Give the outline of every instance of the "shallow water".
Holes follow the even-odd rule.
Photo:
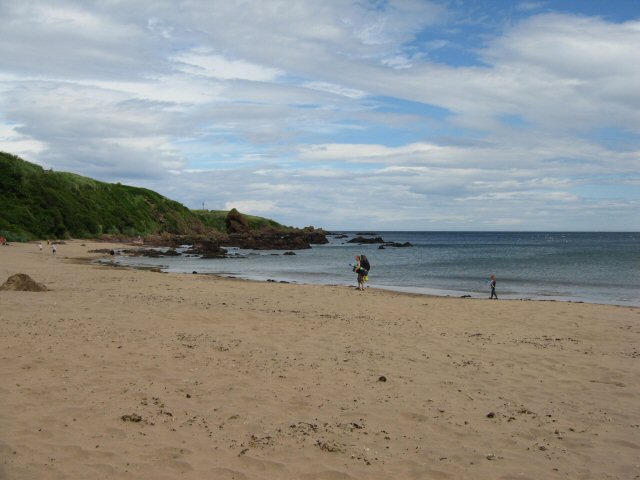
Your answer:
[[[169,257],[157,259],[134,257],[117,257],[119,263],[138,266],[161,266],[167,271],[209,273],[261,280],[269,279],[309,284],[355,284],[355,276],[350,266],[357,254],[365,254],[372,261],[369,286],[418,293],[460,296],[467,295],[480,298],[489,296],[489,276],[495,274],[498,280],[497,290],[500,297],[507,299],[522,298],[577,301],[640,306],[640,233],[478,232],[376,232],[386,241],[403,243],[409,241],[414,247],[378,249],[379,245],[357,245],[344,243],[356,234],[346,231],[350,238],[341,239],[330,237],[330,244],[294,252],[295,256],[284,256],[281,251],[254,251],[231,249],[236,257],[221,259],[201,259],[197,257]]]

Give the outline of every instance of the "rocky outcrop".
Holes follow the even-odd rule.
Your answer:
[[[227,252],[221,245],[258,250],[297,250],[311,248],[311,245],[328,243],[325,231],[310,226],[303,229],[265,227],[260,230],[251,229],[246,218],[236,210],[232,208],[225,220],[228,232],[214,236],[160,235],[145,238],[145,244],[175,248],[185,245],[192,246],[184,253],[202,256],[204,258],[218,258],[226,256]],[[163,256],[162,252],[155,251],[157,256]]]
[[[347,241],[347,243],[368,244],[380,244],[387,243],[381,238],[383,237],[378,236],[371,238],[367,238],[360,236],[356,236],[356,237],[352,239]]]
[[[316,229],[312,227],[307,227],[301,231],[306,238],[309,243],[315,245],[320,245],[328,243],[328,239],[326,237],[326,232],[320,229]]]
[[[148,249],[142,248],[138,249],[122,249],[119,253],[130,256],[141,256],[153,258],[157,258],[169,256],[180,256],[179,252],[172,248],[165,250],[161,250],[150,248]]]
[[[184,253],[191,254],[200,255],[202,259],[211,258],[222,258],[226,256],[227,250],[221,247],[219,242],[214,239],[201,239],[193,244],[192,244],[191,248]]]
[[[405,247],[413,247],[413,245],[409,242],[400,243],[396,242],[392,242],[388,243],[385,243],[384,246],[387,247],[394,247],[398,248]]]
[[[224,244],[245,249],[264,250],[295,250],[311,248],[311,244],[323,244],[328,243],[325,232],[310,226],[303,229],[263,227],[259,230],[251,230],[249,223],[245,217],[234,208],[228,214],[225,220],[228,236],[221,240]]]
[[[258,232],[251,231],[221,235],[217,237],[181,236],[175,236],[171,238],[145,238],[145,243],[160,247],[170,247],[166,254],[159,250],[149,249],[123,250],[123,254],[160,257],[170,255],[174,252],[173,248],[184,245],[192,245],[184,254],[199,255],[205,258],[218,258],[226,256],[227,252],[222,245],[255,250],[297,250],[311,248],[311,244],[324,244],[329,242],[322,230],[291,229],[286,231],[272,230],[265,230]]]
[[[244,216],[237,210],[233,207],[228,213],[225,219],[225,222],[227,233],[231,234],[246,233],[250,231],[250,227],[248,222]]]
[[[264,232],[258,235],[246,234],[233,234],[229,235],[229,245],[231,245],[246,249],[265,250],[298,250],[311,248],[311,243],[308,235],[303,232],[297,231],[291,232],[272,232],[268,233]]]

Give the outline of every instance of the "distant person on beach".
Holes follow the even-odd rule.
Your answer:
[[[52,248],[52,255],[56,256],[55,255],[57,250],[57,247],[55,243],[53,243],[51,244]]]
[[[370,262],[365,255],[356,256],[356,263],[353,267],[353,271],[357,273],[358,277],[357,276],[358,287],[356,287],[360,290],[364,290],[364,285],[365,281],[368,281],[368,275],[370,268]]]
[[[490,299],[494,299],[492,298],[498,299],[498,297],[496,291],[496,277],[495,275],[491,275],[490,280],[491,294]]]
[[[39,251],[42,252],[43,250],[43,246],[42,242],[39,242],[38,247],[39,245]]]

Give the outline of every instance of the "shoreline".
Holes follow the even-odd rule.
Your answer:
[[[637,453],[640,448],[640,384],[640,308],[562,302],[504,301],[434,297],[373,289],[361,293],[352,288],[248,281],[208,275],[161,274],[128,268],[105,268],[85,261],[100,256],[86,251],[106,244],[75,240],[59,247],[56,256],[39,253],[33,243],[0,248],[0,284],[13,273],[24,273],[47,286],[48,292],[0,291],[0,343],[3,365],[0,377],[0,445],[0,479],[62,478],[168,479],[175,478],[355,480],[401,478],[508,479],[633,478],[640,469]]]
[[[575,296],[553,295],[533,295],[523,296],[519,294],[508,292],[500,295],[500,300],[507,301],[561,302],[572,303],[583,303],[595,305],[604,305],[622,307],[640,307],[640,303],[635,303],[631,301],[624,302],[620,301],[585,298]],[[478,300],[489,299],[484,294],[476,291],[472,292],[460,291],[427,287],[417,287],[393,285],[366,285],[366,289],[374,289],[432,297],[472,299]],[[199,275],[211,275],[223,278],[235,278],[248,281],[285,283],[297,285],[322,286],[333,286],[354,287],[356,283],[315,283],[293,279],[289,277],[280,278],[276,276],[262,275],[255,275],[227,274],[211,272],[195,272]],[[164,273],[168,273],[184,275],[193,275],[193,271],[172,270],[168,265],[159,265],[155,266],[131,263],[117,263],[116,267],[146,270],[160,270]],[[93,262],[101,263],[99,258]]]

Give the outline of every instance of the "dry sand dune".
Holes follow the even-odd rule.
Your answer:
[[[46,292],[0,291],[0,479],[337,479],[640,479],[640,309],[570,303],[435,298],[369,289],[361,293],[352,288],[261,283],[199,275],[177,275],[91,265],[73,259],[99,256],[88,251],[110,245],[73,241],[59,247],[56,259],[30,243],[0,247],[0,283],[19,272],[48,287]]]

